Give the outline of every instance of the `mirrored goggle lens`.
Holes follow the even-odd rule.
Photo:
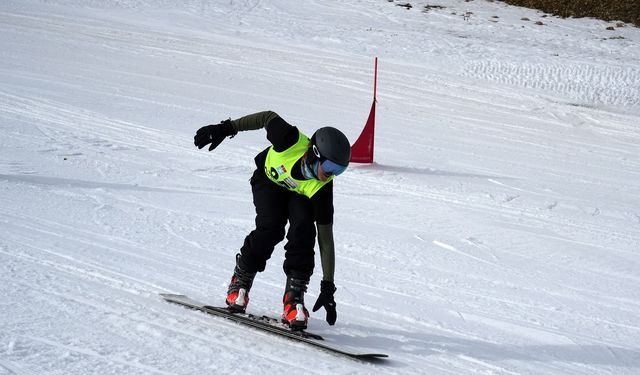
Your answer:
[[[347,168],[347,166],[341,165],[335,163],[330,160],[325,160],[320,164],[322,164],[322,168],[324,172],[328,175],[332,175],[336,176],[344,172]]]

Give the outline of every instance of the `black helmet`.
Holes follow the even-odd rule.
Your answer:
[[[316,131],[311,138],[310,148],[314,146],[319,153],[318,157],[322,160],[328,159],[337,164],[344,166],[348,166],[351,156],[351,148],[348,138],[339,130],[332,127],[323,127]]]

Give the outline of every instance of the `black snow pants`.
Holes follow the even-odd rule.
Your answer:
[[[289,221],[289,228],[287,234],[287,242],[284,247],[285,251],[284,271],[287,276],[309,280],[314,268],[314,251],[316,232],[312,205],[311,200],[307,197],[288,190],[272,182],[264,175],[264,171],[257,169],[250,180],[252,186],[253,200],[256,209],[255,228],[245,239],[243,247],[241,248],[242,262],[248,272],[261,272],[265,269],[267,260],[271,257],[275,246],[285,238],[285,226]]]

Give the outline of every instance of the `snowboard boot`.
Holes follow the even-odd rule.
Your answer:
[[[226,303],[230,311],[244,313],[249,302],[249,292],[256,274],[245,271],[242,267],[241,254],[236,254],[236,264],[227,294]]]
[[[284,309],[282,318],[282,322],[288,325],[293,330],[303,330],[307,328],[309,313],[304,304],[304,294],[307,290],[308,280],[288,277],[283,299]]]

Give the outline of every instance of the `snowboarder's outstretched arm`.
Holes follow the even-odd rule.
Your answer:
[[[203,127],[198,130],[194,138],[194,145],[201,149],[210,143],[209,152],[214,149],[227,137],[233,137],[239,132],[267,128],[269,139],[269,124],[272,123],[282,126],[287,130],[283,133],[295,133],[295,139],[293,139],[293,144],[297,139],[297,129],[287,123],[276,113],[272,111],[262,111],[233,120],[229,119],[222,121],[218,124],[208,125]],[[274,146],[278,146],[280,139],[274,140],[270,139]],[[278,135],[283,132],[274,132]]]

